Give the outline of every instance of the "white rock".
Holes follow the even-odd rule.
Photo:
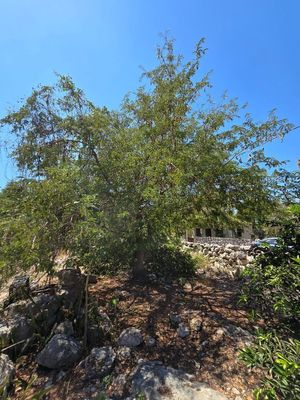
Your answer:
[[[141,332],[138,328],[131,327],[122,331],[121,335],[119,336],[118,343],[119,346],[134,347],[136,347],[143,343],[143,337]]]
[[[0,354],[0,387],[3,391],[4,396],[5,394],[5,393],[12,382],[15,371],[15,368],[13,363],[6,354]]]
[[[206,384],[194,381],[194,376],[186,374],[183,371],[164,366],[159,362],[146,362],[142,361],[133,372],[131,386],[132,394],[138,396],[141,392],[144,396],[145,400],[227,400],[227,397],[220,393],[212,389]],[[167,390],[161,391],[162,386]]]
[[[3,348],[9,345],[10,340],[11,336],[11,327],[9,327],[5,321],[0,321],[0,348]]]

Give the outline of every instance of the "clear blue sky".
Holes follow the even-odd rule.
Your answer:
[[[4,115],[8,108],[16,106],[19,99],[29,95],[32,88],[39,83],[48,84],[54,82],[54,71],[72,76],[76,84],[97,104],[117,109],[125,93],[138,87],[141,65],[150,69],[155,63],[155,48],[159,40],[159,33],[168,31],[177,40],[177,49],[188,57],[198,39],[204,36],[209,50],[203,62],[203,72],[213,69],[212,79],[215,94],[220,94],[227,89],[230,96],[239,98],[241,103],[249,102],[249,111],[259,120],[264,119],[270,109],[277,108],[279,116],[287,118],[296,125],[300,125],[300,0],[115,0],[0,0],[0,48],[1,52],[0,75],[0,116]],[[297,169],[296,161],[300,156],[300,129],[289,135],[283,142],[275,142],[267,147],[268,155],[290,160],[289,169]],[[16,175],[16,171],[2,149],[0,155],[0,187]]]

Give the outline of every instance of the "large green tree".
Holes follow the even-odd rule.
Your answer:
[[[130,96],[126,96],[118,112],[94,106],[75,85],[69,77],[59,75],[57,84],[53,86],[42,86],[35,90],[19,110],[10,113],[0,121],[2,125],[8,125],[17,143],[12,153],[21,171],[26,172],[38,187],[51,180],[54,189],[56,176],[59,185],[60,171],[72,170],[73,183],[75,174],[78,185],[78,201],[83,207],[72,232],[72,240],[64,244],[87,264],[93,261],[131,265],[136,275],[143,275],[146,256],[168,241],[178,238],[188,224],[196,219],[230,224],[253,220],[254,216],[263,216],[273,203],[273,193],[265,166],[274,167],[280,165],[276,160],[265,157],[262,146],[267,142],[284,135],[294,128],[289,122],[278,119],[273,111],[264,122],[255,122],[235,100],[223,99],[216,104],[209,95],[210,83],[208,75],[200,76],[200,62],[205,52],[202,39],[196,46],[192,60],[185,62],[182,56],[175,54],[173,40],[166,39],[157,52],[158,64],[154,69],[143,73],[145,84]],[[72,189],[65,200],[68,205],[75,198]],[[39,193],[38,199],[43,199],[43,193]]]

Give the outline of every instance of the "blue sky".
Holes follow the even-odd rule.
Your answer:
[[[117,108],[125,94],[139,86],[140,66],[151,69],[155,64],[155,49],[160,40],[159,34],[168,31],[176,40],[178,51],[189,57],[197,40],[205,36],[208,52],[202,64],[203,73],[213,69],[211,78],[215,94],[220,95],[225,89],[231,97],[237,97],[241,103],[249,102],[249,110],[256,119],[263,120],[271,109],[276,108],[279,116],[300,126],[300,31],[299,26],[300,0],[159,0],[0,0],[0,116],[4,116],[8,108],[17,106],[19,100],[29,95],[33,87],[39,83],[48,84],[55,82],[54,71],[72,76],[76,84],[97,104]],[[283,142],[277,141],[266,147],[268,155],[290,160],[289,169],[297,169],[297,160],[300,156],[300,129],[287,136]],[[16,170],[7,157],[2,143],[0,158],[0,187],[16,175]]]

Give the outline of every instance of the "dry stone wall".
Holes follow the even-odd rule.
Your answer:
[[[218,272],[225,273],[233,277],[240,275],[244,268],[252,263],[254,259],[253,255],[251,253],[251,248],[250,244],[235,244],[223,242],[215,242],[211,241],[210,243],[190,243],[186,242],[185,247],[191,248],[195,251],[205,255],[209,260],[209,265],[212,270]]]
[[[221,246],[224,246],[228,244],[241,246],[246,245],[246,246],[251,245],[252,240],[250,239],[235,238],[217,237],[195,237],[194,239],[194,243],[205,244],[217,244]]]

